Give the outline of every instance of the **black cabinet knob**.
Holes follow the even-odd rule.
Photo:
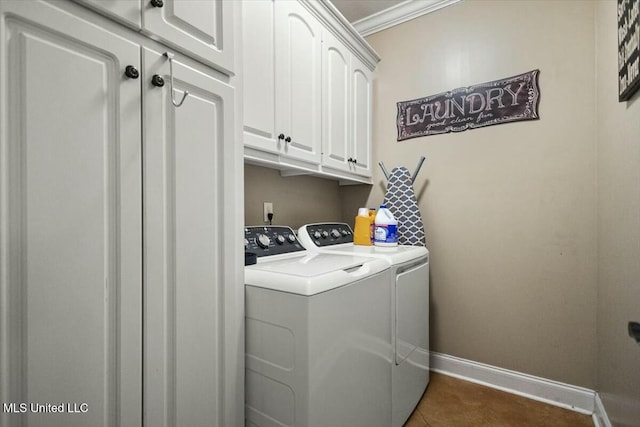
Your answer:
[[[285,138],[284,133],[283,135],[282,133],[278,135],[278,139],[281,140],[283,140]]]
[[[349,157],[347,161],[351,163],[352,162],[354,161],[353,158],[350,157],[350,159]]]
[[[163,0],[151,0],[150,2],[153,7],[161,8],[165,5],[164,4]]]
[[[357,164],[357,159],[354,158],[353,161],[354,164]]]
[[[135,66],[129,65],[127,65],[125,69],[125,75],[129,78],[136,79],[139,77],[139,73]]]
[[[287,136],[285,139],[286,144],[287,143],[290,143],[291,141],[291,137]]]
[[[163,77],[160,76],[160,75],[154,74],[151,81],[154,86],[159,87],[163,87],[165,83]]]

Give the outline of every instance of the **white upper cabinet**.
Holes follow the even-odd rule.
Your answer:
[[[233,1],[225,0],[143,0],[143,30],[153,38],[157,37],[162,41],[197,58],[214,67],[220,67],[227,72],[233,72]],[[153,3],[164,3],[162,7],[154,7]]]
[[[233,74],[233,1],[224,0],[75,0],[129,26],[141,31],[150,37],[164,43],[228,74]]]
[[[368,177],[372,176],[371,163],[371,115],[372,111],[371,86],[372,72],[332,34],[326,29],[323,34],[323,77],[322,114],[323,123],[322,142],[322,165],[332,168]]]
[[[350,80],[350,64],[351,54],[348,49],[333,36],[329,31],[325,30],[323,34],[322,83],[322,113],[323,117],[322,138],[322,146],[323,154],[322,163],[327,166],[350,172],[352,155],[351,150],[350,107],[351,101]]]
[[[276,130],[279,136],[284,135],[282,154],[317,164],[320,160],[321,136],[320,132],[321,72],[321,38],[322,26],[300,3],[292,1],[276,2],[275,14],[276,106]]]
[[[243,67],[244,71],[243,80],[244,85],[243,110],[244,121],[243,126],[243,137],[245,146],[275,153],[284,145],[284,141],[277,138],[275,116],[275,50],[274,37],[275,13],[273,0],[245,0],[242,5],[243,33]]]
[[[372,102],[372,71],[362,63],[359,59],[352,55],[351,59],[350,76],[350,92],[351,96],[350,107],[350,121],[352,156],[351,167],[354,173],[369,177],[372,176]]]
[[[371,96],[372,70],[379,59],[375,53],[335,9],[329,3],[274,0],[243,0],[243,14],[244,127],[245,161],[282,169],[288,174],[308,173],[351,182],[371,182]]]
[[[320,149],[321,25],[302,5],[294,1],[247,0],[243,2],[244,94],[244,141],[246,146],[316,165],[320,163]]]

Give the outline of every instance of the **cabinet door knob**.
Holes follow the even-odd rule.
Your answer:
[[[156,75],[153,75],[151,82],[154,86],[159,87],[163,87],[165,82],[164,81],[163,77],[159,76],[161,75],[154,74]]]
[[[139,77],[139,73],[135,66],[129,65],[127,65],[125,69],[125,75],[129,78],[136,79]]]
[[[354,164],[357,164],[357,159],[354,158],[353,161]]]
[[[349,159],[347,160],[349,163],[353,162],[353,158],[349,157],[351,158],[347,158]]]
[[[163,0],[151,0],[150,2],[153,7],[161,8],[165,5],[164,4]]]
[[[290,143],[291,142],[291,138],[292,137],[288,136],[285,138],[285,142],[287,143]]]
[[[278,139],[281,140],[283,140],[285,138],[284,133],[283,135],[282,133],[278,135]]]

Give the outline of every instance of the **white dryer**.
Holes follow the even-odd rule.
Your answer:
[[[247,426],[271,426],[280,425],[308,427],[345,426],[388,427],[391,422],[391,331],[388,319],[390,315],[389,264],[383,260],[349,254],[322,254],[305,250],[288,226],[245,227],[245,250],[257,254],[257,264],[245,266],[245,290],[246,372],[245,413]]]
[[[298,238],[306,249],[328,254],[338,254],[371,257],[387,261],[391,265],[390,287],[392,307],[390,317],[393,353],[392,374],[392,427],[401,427],[410,416],[423,394],[429,382],[429,251],[424,247],[414,246],[382,247],[353,245],[353,233],[349,225],[342,223],[317,223],[305,225],[298,230]]]

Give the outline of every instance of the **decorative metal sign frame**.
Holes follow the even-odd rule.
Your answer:
[[[619,101],[622,102],[631,98],[640,87],[640,0],[617,0],[618,35],[618,72],[619,94]]]
[[[540,95],[538,84],[539,70],[533,70],[516,76],[453,90],[428,97],[397,103],[397,119],[398,141],[419,137],[461,131],[510,122],[539,119],[538,110]]]

